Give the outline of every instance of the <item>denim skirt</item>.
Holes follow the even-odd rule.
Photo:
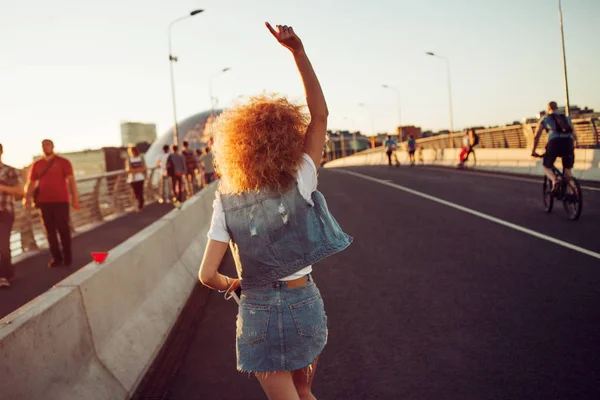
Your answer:
[[[323,349],[327,341],[327,320],[322,299],[318,288],[309,275],[306,286],[288,288],[285,281],[279,281],[266,285],[243,290],[241,296],[237,321],[236,337],[237,369],[243,372],[268,372],[297,370],[311,365]]]

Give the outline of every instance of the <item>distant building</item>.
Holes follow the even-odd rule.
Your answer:
[[[97,149],[89,149],[72,152],[58,152],[59,155],[69,160],[72,164],[75,177],[81,177],[102,174],[113,171],[125,169],[125,161],[128,157],[127,151],[127,147],[104,147]],[[138,146],[143,155],[143,148],[147,149],[150,146],[146,143]],[[38,160],[42,155],[34,156],[34,161]]]
[[[144,142],[153,143],[157,137],[156,128],[156,124],[149,124],[134,122],[122,122],[121,125],[121,140],[122,146],[126,147],[130,144],[136,144]]]
[[[411,136],[411,135],[416,139],[420,138],[421,136],[421,129],[420,127],[410,126],[400,126],[399,128],[398,126],[396,131],[399,136],[401,142],[408,140],[409,136]]]
[[[593,118],[600,118],[600,112],[596,112],[592,109],[585,107],[582,109],[579,107],[573,105],[569,107],[570,119]],[[543,118],[546,114],[546,110],[542,110],[537,115],[537,119],[529,118],[524,119],[527,121],[532,120],[532,122],[538,122],[539,119]],[[558,110],[561,113],[565,113],[565,107],[559,107]]]
[[[68,159],[72,164],[75,177],[103,174],[107,172],[123,169],[125,168],[125,160],[127,157],[126,149],[115,147],[104,147],[99,149],[89,149],[81,151],[66,153],[60,153],[60,155]]]

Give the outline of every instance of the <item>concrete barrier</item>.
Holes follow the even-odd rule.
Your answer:
[[[536,175],[538,176],[543,174],[541,159],[533,159],[529,149],[476,149],[476,164],[469,168],[502,172]],[[594,149],[576,149],[575,154],[576,161],[573,169],[575,176],[581,179],[592,181],[600,181],[600,150]],[[387,156],[382,148],[365,151],[351,156],[331,161],[325,164],[325,168],[333,168],[354,166],[387,165]],[[424,165],[448,166],[453,167],[457,165],[459,157],[460,149],[424,149],[423,154]],[[407,165],[409,161],[406,151],[397,151],[396,155],[401,164]],[[560,161],[556,165],[560,167]]]
[[[216,185],[213,184],[185,203],[180,210],[175,210],[112,250],[104,264],[98,265],[91,263],[61,282],[50,290],[0,321],[0,368],[3,384],[0,388],[0,399],[102,400],[129,399],[163,344],[197,281],[197,273],[204,251]]]

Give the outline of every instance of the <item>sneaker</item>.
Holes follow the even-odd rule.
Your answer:
[[[3,277],[1,277],[0,280],[0,288],[7,288],[11,286],[10,281],[7,279]]]
[[[63,264],[63,260],[53,259],[52,258],[48,264],[48,268],[52,268],[61,267]]]

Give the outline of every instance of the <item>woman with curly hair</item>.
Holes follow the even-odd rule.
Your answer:
[[[310,116],[305,115],[302,107],[276,96],[261,96],[250,99],[249,103],[223,112],[217,121],[214,148],[215,163],[221,179],[214,203],[209,239],[199,273],[200,282],[211,288],[232,293],[242,286],[236,332],[237,367],[240,371],[254,373],[269,399],[314,399],[311,389],[318,357],[327,342],[327,319],[322,298],[311,274],[313,264],[348,247],[353,239],[345,234],[329,211],[323,195],[317,191],[317,166],[321,160],[326,134],[328,111],[321,87],[300,40],[291,27],[277,25],[276,29],[265,23],[271,34],[292,53],[303,82]],[[238,277],[234,279],[218,273],[218,268],[229,244],[234,256]]]

